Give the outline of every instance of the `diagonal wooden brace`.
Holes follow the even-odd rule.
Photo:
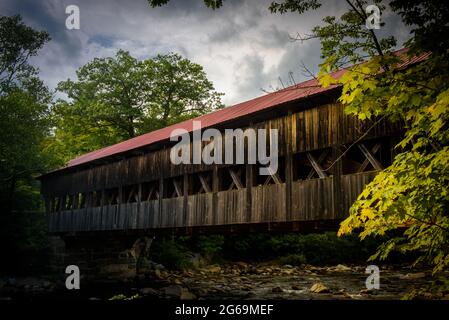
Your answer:
[[[309,160],[312,166],[318,174],[319,178],[325,178],[327,177],[327,173],[325,172],[321,166],[313,156],[309,153],[307,153],[308,160]]]
[[[376,170],[382,170],[383,168],[383,166],[381,164],[373,155],[365,146],[365,145],[361,143],[359,144],[358,145],[359,149],[360,149],[366,158],[371,164],[374,168]]]
[[[244,187],[240,180],[239,176],[240,172],[239,170],[237,174],[233,169],[228,169],[231,177],[232,179],[233,180],[229,189],[230,190],[232,189],[234,185],[238,188],[236,189],[243,189]]]

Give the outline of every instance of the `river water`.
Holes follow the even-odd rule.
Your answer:
[[[366,289],[366,280],[369,275],[365,272],[367,265],[357,265],[317,266],[304,265],[299,267],[287,265],[281,266],[272,263],[254,264],[242,262],[236,262],[223,265],[212,265],[187,271],[154,270],[148,275],[138,280],[125,282],[113,281],[85,285],[79,290],[67,290],[62,283],[42,278],[0,278],[0,299],[5,300],[27,299],[48,299],[69,300],[74,299],[107,300],[113,297],[120,298],[157,299],[303,299],[400,299],[412,291],[419,292],[427,289],[436,278],[431,276],[431,269],[411,269],[405,266],[395,266],[389,265],[379,266],[379,289],[370,290]],[[419,298],[441,298],[441,296],[433,296],[420,293]],[[439,275],[447,278],[448,274]]]

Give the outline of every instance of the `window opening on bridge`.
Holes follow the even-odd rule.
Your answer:
[[[188,176],[188,194],[191,195],[207,193],[212,192],[212,171],[203,171],[205,172],[200,172],[192,174]]]
[[[138,184],[134,184],[132,185],[124,186],[122,190],[123,203],[133,203],[138,202],[138,198],[139,186]]]
[[[116,205],[120,203],[119,194],[119,189],[117,188],[113,188],[105,190],[105,204],[110,205]]]
[[[183,195],[183,178],[182,176],[180,177],[174,177],[166,179],[164,179],[163,186],[164,186],[163,193],[163,197],[161,198],[173,198],[182,197]]]
[[[142,183],[141,188],[141,201],[147,201],[158,200],[160,195],[159,190],[159,182],[160,181],[156,180],[154,181],[146,182]]]
[[[246,187],[246,165],[240,165],[236,166],[231,166],[218,169],[219,182],[219,186],[218,191],[224,191],[237,190],[242,189]]]
[[[333,160],[332,155],[332,148],[324,148],[322,149],[306,152],[297,153],[293,155],[293,181],[304,180],[308,180],[322,178],[326,178],[333,175],[332,174],[331,170],[328,170],[331,165]]]
[[[272,174],[270,175],[263,175],[259,174],[259,168],[263,168],[263,167],[267,168],[269,166],[262,165],[259,163],[255,165],[255,169],[254,173],[256,177],[255,181],[257,186],[262,185],[281,184],[285,182],[285,157],[279,157],[278,160],[278,167],[276,172],[272,172]]]
[[[377,170],[381,170],[391,164],[391,159],[390,144],[388,139],[373,139],[358,143],[348,150],[349,145],[343,145],[341,148],[341,152],[346,152],[342,159],[342,165],[343,175],[372,171]]]

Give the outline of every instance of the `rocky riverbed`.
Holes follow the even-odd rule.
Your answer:
[[[0,278],[0,300],[27,299],[89,299],[93,300],[124,299],[237,299],[400,299],[409,292],[427,287],[434,281],[429,270],[415,270],[402,266],[380,266],[380,290],[367,290],[365,284],[368,274],[365,273],[366,266],[358,265],[341,265],[322,267],[304,265],[299,267],[287,265],[281,266],[271,263],[255,264],[243,262],[237,262],[221,265],[212,265],[188,271],[169,271],[159,264],[145,276],[130,282],[119,282],[113,281],[87,285],[78,290],[66,290],[63,283],[40,278]],[[421,298],[444,298],[444,292],[442,296],[421,295]]]

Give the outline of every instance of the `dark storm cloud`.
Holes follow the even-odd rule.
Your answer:
[[[66,57],[73,59],[81,53],[82,47],[81,48],[82,42],[77,38],[71,36],[69,31],[65,27],[65,6],[61,6],[57,5],[53,2],[26,0],[16,1],[18,0],[4,0],[0,8],[3,13],[7,15],[20,14],[27,24],[38,30],[44,30],[48,32],[52,40],[52,42],[61,45],[60,49]],[[52,15],[50,12],[60,10],[60,15]]]
[[[270,87],[281,87],[279,76],[285,85],[292,81],[289,72],[293,73],[294,82],[300,82],[306,78],[301,71],[302,62],[315,72],[320,61],[319,54],[319,41],[291,42],[289,36],[297,33],[306,34],[326,15],[339,15],[345,10],[344,2],[336,0],[326,2],[326,6],[319,10],[300,16],[296,14],[271,14],[268,9],[271,0],[226,0],[222,9],[212,10],[205,7],[202,0],[171,0],[167,6],[152,9],[146,0],[123,1],[119,0],[90,1],[86,0],[44,0],[40,1],[24,0],[3,0],[0,4],[0,13],[6,15],[21,14],[25,22],[36,29],[48,31],[52,39],[32,61],[41,71],[41,78],[53,89],[59,81],[74,77],[77,69],[95,57],[113,56],[118,49],[125,49],[138,59],[145,59],[161,53],[176,52],[203,66],[208,76],[213,82],[217,90],[225,93],[224,102],[228,105],[263,94],[262,89],[270,90]],[[79,5],[81,17],[81,30],[67,30],[65,26],[65,7],[71,4]],[[380,31],[392,32],[402,40],[407,37],[407,31],[391,15],[385,14],[388,29]]]

